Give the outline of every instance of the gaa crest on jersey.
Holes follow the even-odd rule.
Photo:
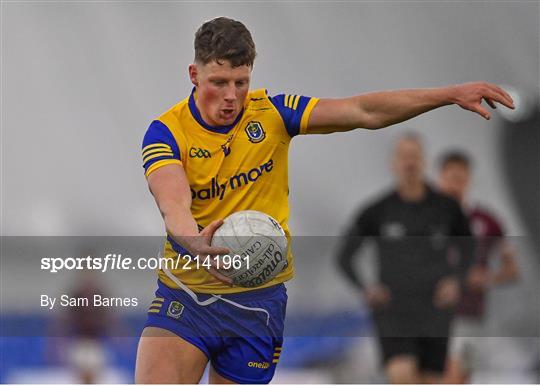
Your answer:
[[[249,140],[253,143],[258,143],[264,140],[266,136],[266,134],[260,122],[256,121],[249,121],[245,129],[245,131],[247,135]]]
[[[172,301],[169,305],[168,309],[167,310],[167,316],[177,319],[180,317],[184,309],[184,307],[180,302],[176,301]]]

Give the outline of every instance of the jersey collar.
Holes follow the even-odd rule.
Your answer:
[[[229,133],[232,129],[238,123],[242,117],[244,111],[244,107],[235,120],[231,125],[221,126],[212,126],[206,123],[203,119],[196,105],[194,97],[195,91],[194,87],[190,95],[188,105],[191,113],[194,119],[204,128],[208,130],[216,133],[225,134]]]

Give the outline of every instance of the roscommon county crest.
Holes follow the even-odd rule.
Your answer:
[[[184,307],[180,302],[176,301],[172,301],[169,305],[167,312],[167,316],[177,319],[180,317],[184,309]]]
[[[260,122],[256,121],[249,121],[245,129],[246,132],[249,140],[253,143],[257,143],[262,141],[266,138],[266,134]]]

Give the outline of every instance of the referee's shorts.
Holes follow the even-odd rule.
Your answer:
[[[402,355],[413,356],[418,361],[418,367],[422,370],[438,373],[443,373],[447,356],[448,341],[448,337],[380,337],[379,339],[384,363],[387,364],[390,360]]]
[[[422,370],[438,373],[444,372],[447,355],[452,313],[445,311],[437,310],[433,308],[420,310],[409,308],[405,311],[388,308],[374,313],[374,319],[379,337],[382,359],[386,365],[393,358],[406,355],[414,357],[418,362],[418,367]]]

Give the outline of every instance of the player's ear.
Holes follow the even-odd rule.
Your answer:
[[[197,87],[199,84],[198,78],[198,74],[197,65],[195,64],[190,64],[188,70],[190,79],[193,85]]]

